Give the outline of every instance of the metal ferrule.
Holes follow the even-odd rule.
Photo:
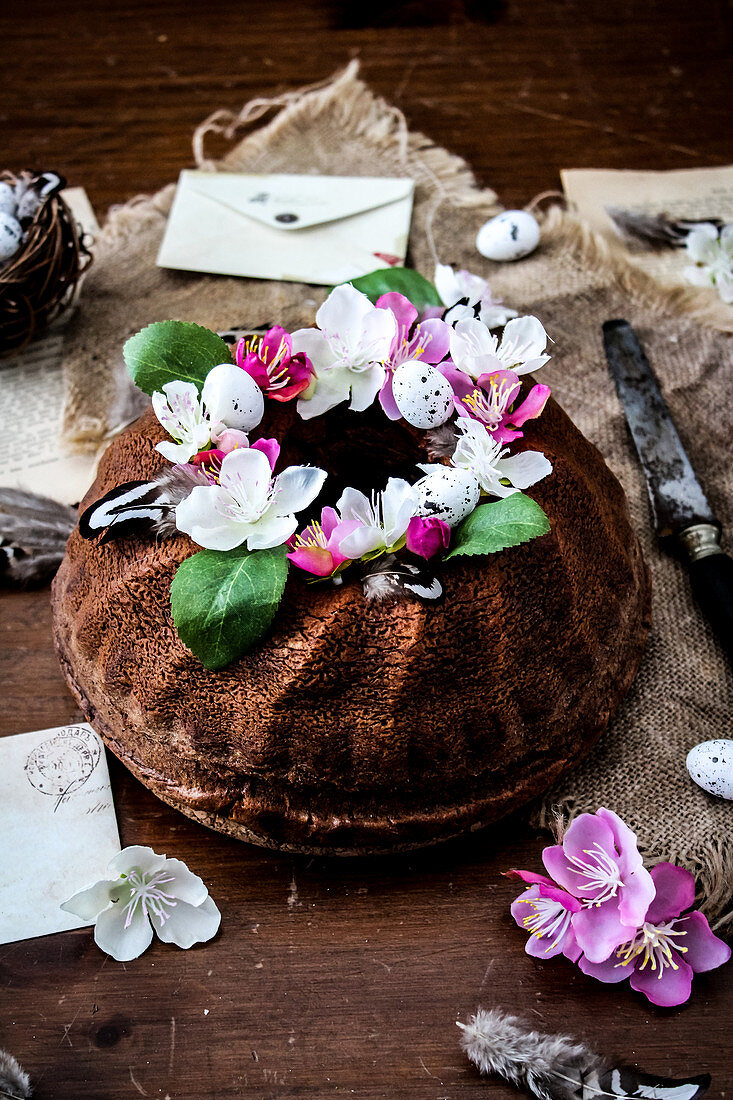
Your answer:
[[[693,525],[680,533],[678,539],[686,554],[689,562],[694,562],[706,557],[723,553],[719,545],[720,533],[717,527],[711,524],[702,523]]]

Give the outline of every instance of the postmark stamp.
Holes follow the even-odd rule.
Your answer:
[[[42,742],[29,754],[24,768],[29,784],[40,792],[56,799],[55,812],[64,801],[82,787],[94,772],[101,758],[101,748],[96,735],[86,728],[78,726],[69,726],[61,729]]]

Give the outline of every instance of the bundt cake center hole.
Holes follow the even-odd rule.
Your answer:
[[[310,464],[326,470],[329,475],[317,505],[334,505],[345,487],[351,486],[369,495],[384,488],[389,477],[399,477],[413,483],[421,474],[417,464],[428,460],[425,433],[412,428],[403,421],[394,422],[388,421],[379,405],[359,414],[341,406],[312,421],[294,417],[285,433],[281,434],[282,452],[279,467],[294,464]]]

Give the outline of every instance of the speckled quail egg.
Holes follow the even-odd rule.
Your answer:
[[[453,391],[447,379],[437,370],[428,364],[415,360],[410,360],[400,365],[395,371],[393,377],[393,395],[398,409],[405,420],[415,427],[422,429],[434,428],[446,422],[453,412]]]
[[[254,380],[246,371],[231,363],[214,366],[206,377],[202,390],[203,403],[213,423],[219,422],[230,428],[246,431],[258,426],[264,414],[264,399],[261,389]]]
[[[11,214],[0,211],[0,263],[10,259],[20,248],[23,238],[23,230],[17,219]]]
[[[491,260],[502,262],[518,260],[532,253],[540,241],[540,230],[537,220],[529,212],[522,210],[505,211],[486,222],[479,230],[476,240],[476,248],[482,255]]]
[[[29,219],[33,219],[42,203],[42,199],[35,189],[29,187],[19,200],[17,206],[16,215],[19,220]]]
[[[15,215],[17,206],[17,199],[15,191],[12,185],[5,181],[0,181],[0,212]]]
[[[468,471],[447,466],[435,467],[416,483],[415,487],[419,494],[419,515],[426,517],[433,517],[443,521],[453,528],[477,506],[480,496],[480,486],[475,476]]]
[[[714,739],[697,745],[688,753],[686,764],[690,775],[696,784],[709,793],[733,801],[733,739]]]

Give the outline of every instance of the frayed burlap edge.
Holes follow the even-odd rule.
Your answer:
[[[194,159],[198,169],[214,171],[237,171],[241,169],[237,152],[242,142],[246,141],[248,160],[266,154],[277,144],[279,135],[297,126],[308,126],[323,112],[332,112],[351,137],[361,137],[378,151],[396,153],[406,173],[436,192],[431,222],[443,201],[463,208],[491,206],[498,212],[501,208],[494,190],[479,187],[471,169],[461,157],[446,150],[421,133],[410,130],[403,112],[372,92],[359,77],[359,62],[355,59],[341,71],[324,81],[275,96],[251,99],[237,114],[224,108],[214,111],[195,130],[192,141]],[[108,219],[99,237],[99,246],[103,249],[117,245],[131,233],[144,232],[147,220],[168,216],[176,184],[170,184],[153,195],[137,195],[124,204],[110,208]],[[225,140],[236,143],[223,158],[216,160],[206,156],[205,148],[207,135],[220,134]],[[242,131],[247,130],[273,112],[278,112],[270,121],[242,137]],[[432,248],[434,260],[438,262],[437,252]]]

